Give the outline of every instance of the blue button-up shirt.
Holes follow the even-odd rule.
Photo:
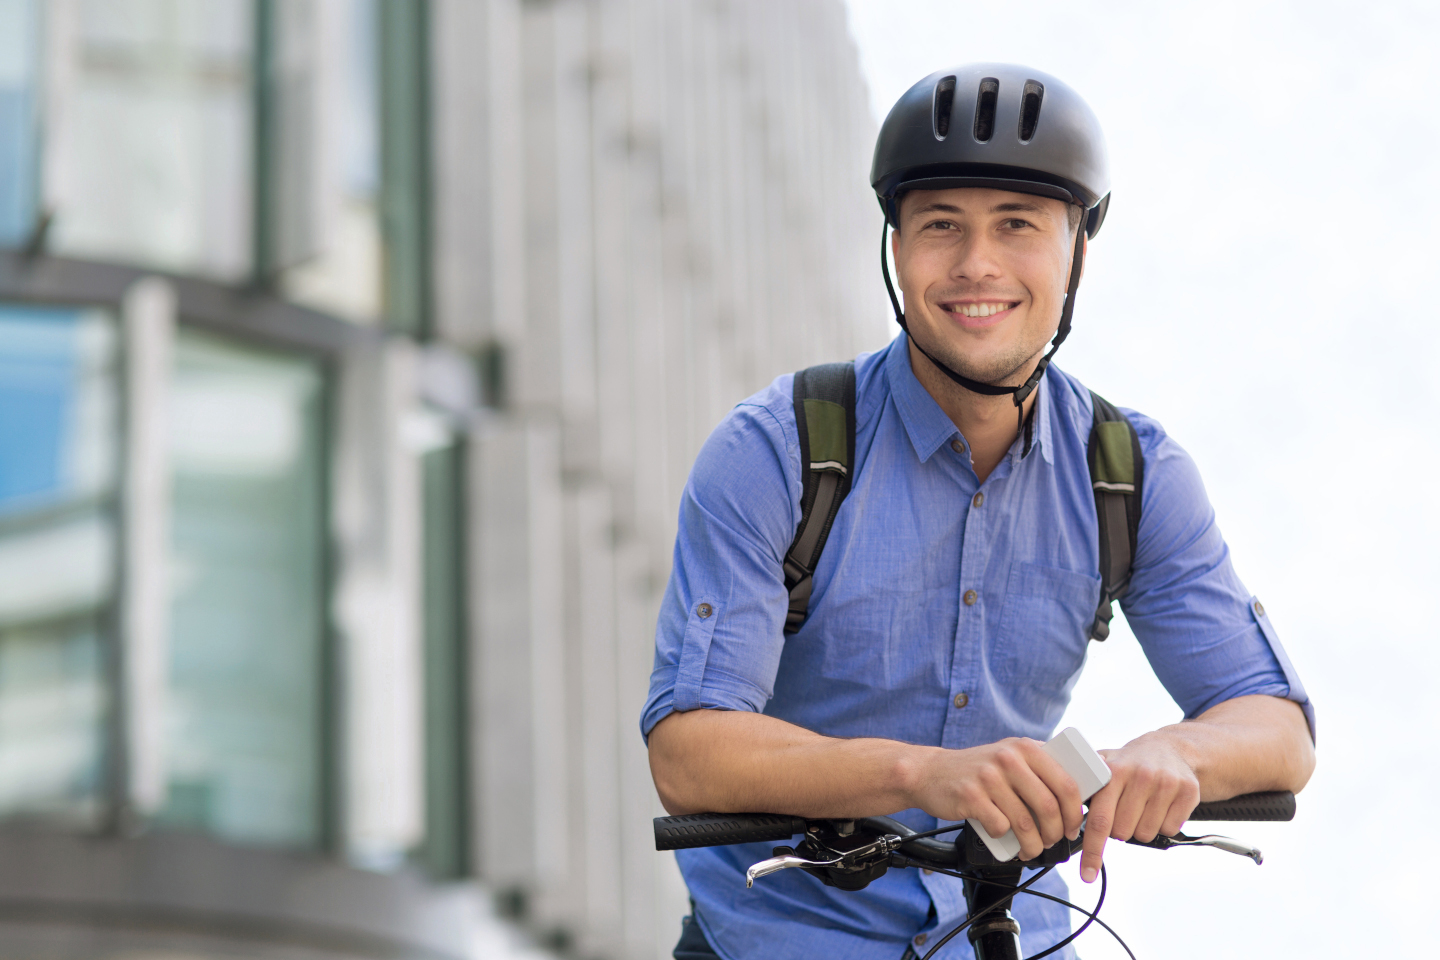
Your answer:
[[[856,459],[852,491],[839,510],[815,574],[807,622],[791,637],[782,633],[788,604],[781,563],[800,520],[801,470],[790,374],[736,407],[705,443],[683,493],[674,565],[658,623],[654,669],[641,724],[645,735],[670,712],[707,708],[762,712],[831,737],[875,737],[959,749],[1015,737],[1050,738],[1083,666],[1100,589],[1097,520],[1086,457],[1093,405],[1083,385],[1052,366],[1038,389],[1030,450],[1019,440],[982,484],[971,466],[968,443],[912,373],[904,335],[879,352],[857,358]],[[1297,700],[1314,723],[1306,694],[1260,607],[1239,582],[1192,459],[1152,419],[1125,410],[1139,435],[1145,460],[1142,521],[1124,614],[1160,680],[1188,718],[1234,696],[1266,694]],[[744,867],[770,855],[768,843],[680,851],[677,856],[704,932],[725,960],[808,958],[897,960],[913,937],[947,931],[966,916],[960,881],[911,869],[892,871],[857,894],[837,890],[800,871],[781,872],[745,889]],[[1014,907],[1026,953],[1037,952],[1069,932],[1065,907],[1023,896]],[[938,823],[918,809],[898,816],[919,830]],[[947,946],[947,955],[964,956],[970,947],[962,935]],[[1040,889],[1063,895],[1063,883],[1052,874]]]

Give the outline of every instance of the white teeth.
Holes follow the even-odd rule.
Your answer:
[[[966,317],[975,318],[983,318],[988,317],[1008,309],[1010,305],[1008,302],[987,302],[975,304],[958,304],[954,309]]]

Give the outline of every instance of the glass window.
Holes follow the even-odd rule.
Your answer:
[[[48,93],[47,141],[57,146],[47,164],[47,194],[56,208],[51,246],[60,252],[85,257],[133,262],[231,280],[246,278],[250,272],[252,201],[252,75],[253,21],[251,0],[80,0],[73,16],[53,19],[51,48],[65,59],[55,73],[65,80]]]
[[[378,206],[380,179],[377,23],[376,0],[333,0],[318,11],[310,70],[314,85],[311,100],[321,127],[330,135],[308,148],[317,152],[312,203],[316,241],[312,257],[296,262],[282,259],[278,286],[288,298],[360,323],[375,323],[381,312],[382,253]],[[300,20],[293,14],[276,18],[277,54],[281,59],[299,44]],[[281,143],[275,145],[280,156],[297,157],[300,137],[313,131],[285,129],[276,130]],[[296,99],[304,93],[293,81],[278,88],[280,115],[294,115]]]
[[[35,108],[36,96],[36,52],[38,44],[36,0],[0,0],[0,244],[16,245],[22,243],[32,231],[35,218],[37,131]]]
[[[103,638],[113,607],[116,555],[115,488],[118,393],[114,320],[101,311],[5,305],[0,306],[0,815],[51,815],[90,821],[101,808],[106,700]]]
[[[316,847],[322,838],[325,642],[323,380],[315,362],[246,348],[191,330],[178,334],[172,397],[173,528],[170,702],[167,729],[168,802],[158,819],[168,825],[205,830],[228,840],[293,847]]]

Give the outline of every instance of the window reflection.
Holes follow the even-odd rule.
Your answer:
[[[52,245],[59,251],[79,256],[121,260],[227,279],[243,279],[250,270],[252,195],[252,3],[247,0],[79,0],[73,15],[46,19],[47,46],[62,61],[54,65],[64,82],[48,92],[47,142],[60,145],[45,173],[57,209]]]
[[[314,363],[260,352],[189,331],[179,334],[172,392],[173,535],[170,699],[167,725],[169,800],[159,819],[173,826],[202,829],[230,840],[296,847],[316,846],[321,834],[323,615],[322,379]]]
[[[57,815],[88,820],[99,812],[105,694],[101,636],[113,605],[115,557],[114,489],[118,389],[114,321],[99,311],[0,305],[0,815]]]
[[[289,299],[362,323],[375,323],[381,311],[382,240],[378,204],[380,169],[377,24],[376,0],[331,0],[308,25],[297,13],[302,4],[290,3],[277,8],[276,53],[291,68],[278,92],[278,112],[291,116],[307,105],[330,124],[328,140],[313,142],[314,130],[304,127],[278,131],[274,149],[291,159],[291,166],[313,168],[318,175],[302,187],[296,183],[289,192],[305,195],[303,204],[294,200],[284,201],[276,216],[311,238],[307,256],[280,257],[279,287]],[[292,54],[308,46],[312,56],[296,61]],[[295,222],[297,211],[305,216],[304,226]]]

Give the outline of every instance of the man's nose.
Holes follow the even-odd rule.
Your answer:
[[[981,233],[971,233],[959,247],[957,257],[951,268],[951,278],[959,280],[977,281],[998,278],[1002,273],[998,257],[998,247],[993,238]]]

